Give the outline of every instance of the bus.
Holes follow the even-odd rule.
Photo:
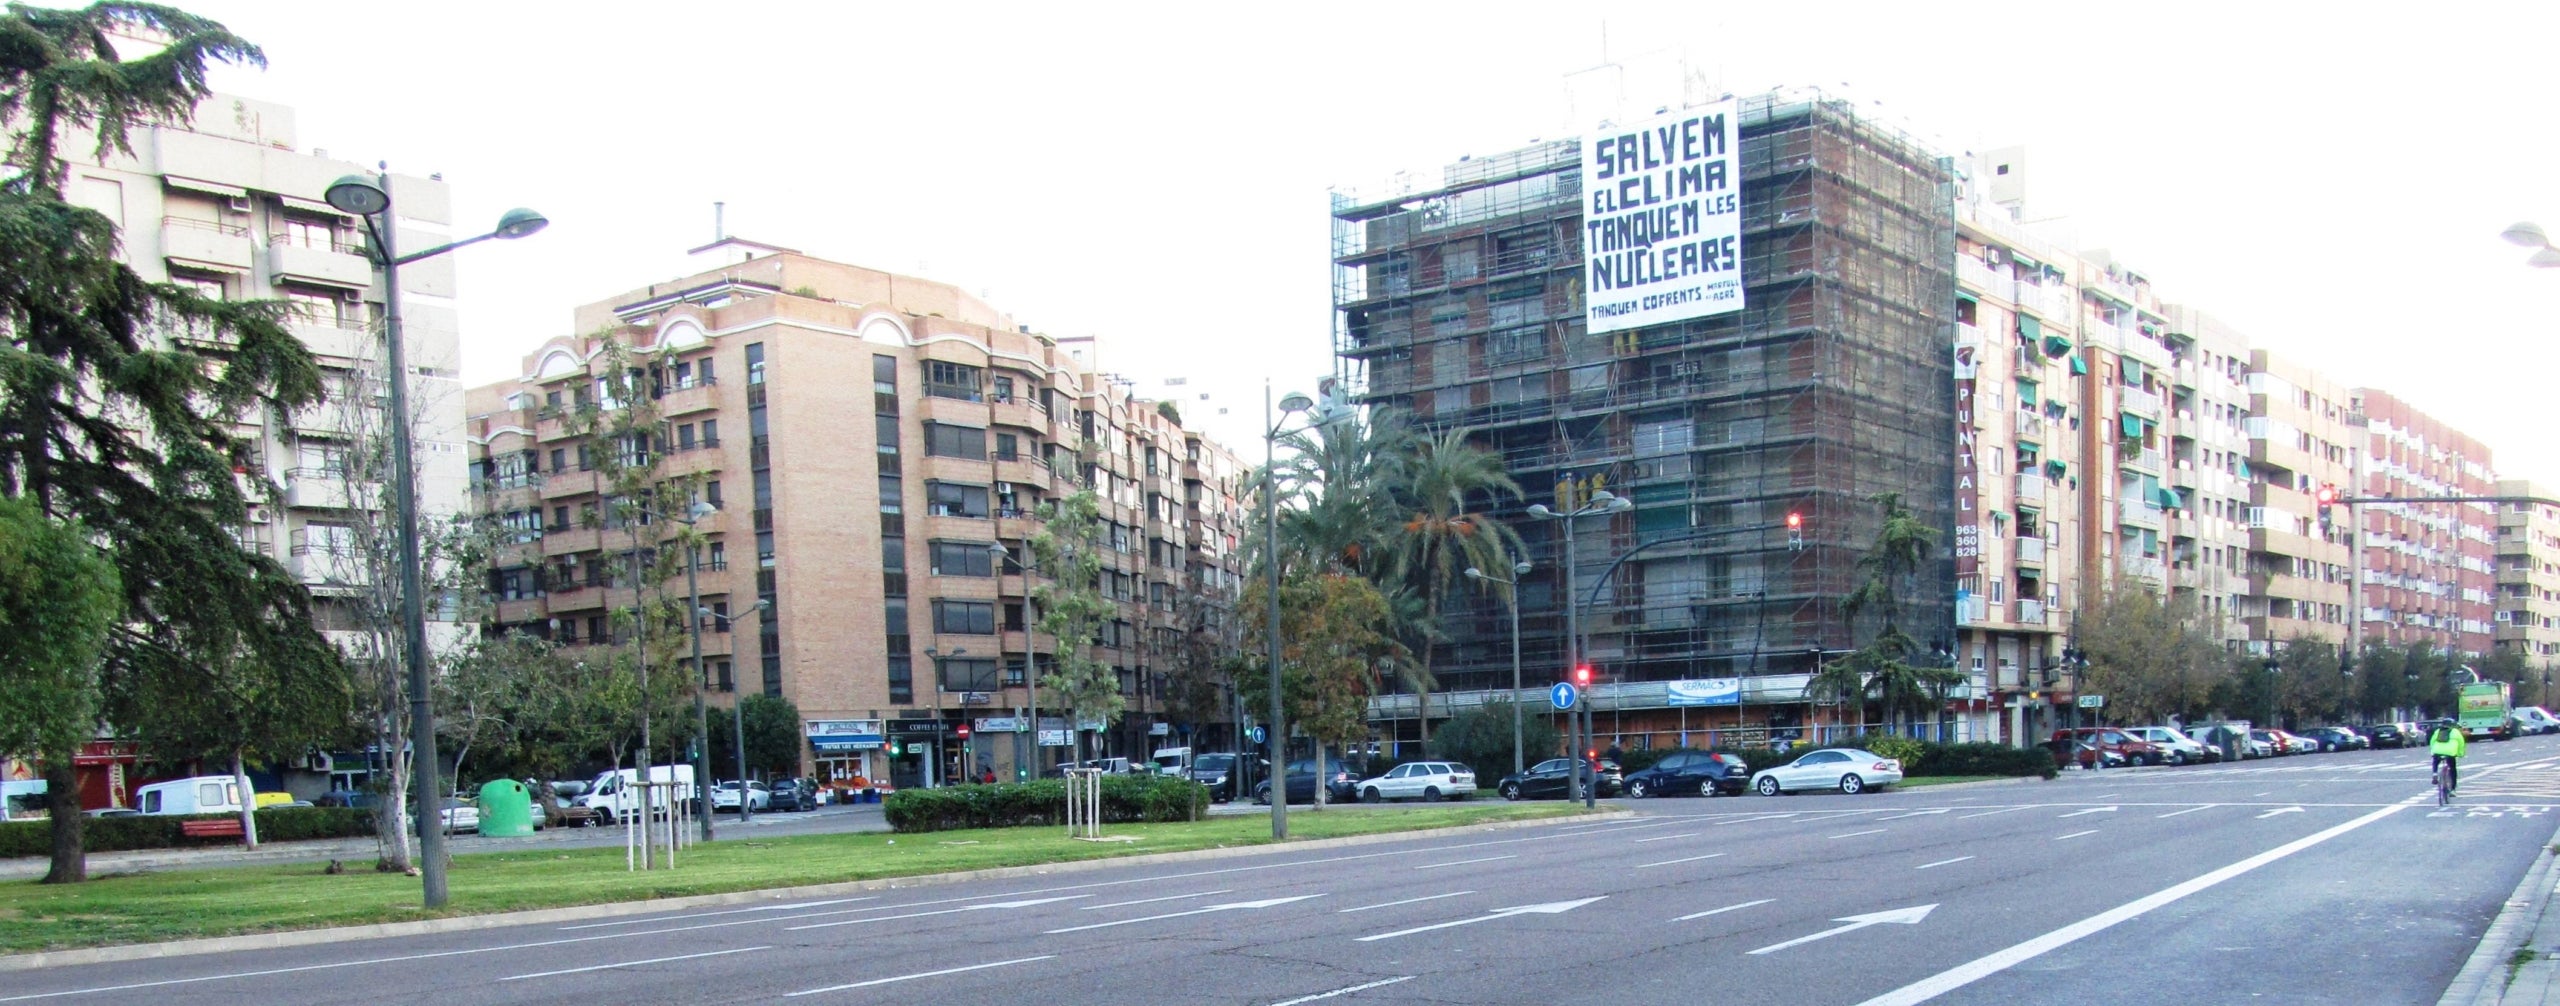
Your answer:
[[[2457,722],[2469,739],[2507,740],[2512,735],[2510,685],[2502,681],[2481,681],[2461,686],[2458,693]]]

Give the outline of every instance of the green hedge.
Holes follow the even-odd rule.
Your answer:
[[[1020,783],[976,784],[927,789],[902,789],[890,795],[883,803],[884,818],[896,832],[909,833],[981,828],[1055,825],[1065,824],[1066,781],[1045,779]],[[1101,781],[1101,810],[1104,823],[1158,822],[1198,820],[1210,802],[1207,787],[1188,778],[1157,776],[1109,776]]]
[[[1926,744],[1920,758],[1906,766],[1906,774],[1921,776],[2037,776],[2049,779],[2056,775],[2056,764],[2050,752],[2041,748],[2016,748],[1989,742],[1952,744]]]
[[[181,823],[188,820],[236,820],[236,814],[185,815],[159,815],[92,818],[83,822],[83,845],[88,853],[237,844],[238,837],[192,838],[184,835]],[[372,811],[341,808],[278,808],[261,809],[255,813],[260,837],[265,842],[372,836],[374,830]],[[49,856],[51,850],[50,821],[36,820],[0,823],[0,858]]]

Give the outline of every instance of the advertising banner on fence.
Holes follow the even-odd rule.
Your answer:
[[[1691,706],[1731,706],[1740,704],[1741,683],[1739,678],[1722,678],[1720,679],[1684,680],[1669,682],[1667,688],[1667,705],[1672,707]]]
[[[1627,126],[1594,131],[1584,142],[1583,186],[1586,328],[1596,334],[1728,313],[1744,307],[1739,240],[1741,221],[1737,102],[1730,100],[1671,113]]]

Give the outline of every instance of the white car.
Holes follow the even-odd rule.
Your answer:
[[[1775,796],[1787,792],[1833,789],[1846,795],[1884,788],[1903,780],[1903,772],[1899,762],[1862,749],[1828,748],[1808,752],[1790,763],[1763,770],[1753,777],[1753,789],[1762,795]]]
[[[480,811],[475,805],[456,798],[446,798],[441,814],[443,830],[448,833],[477,833],[480,825]]]
[[[2205,746],[2175,728],[2160,726],[2125,728],[2126,734],[2142,739],[2166,750],[2169,765],[2183,765],[2205,762],[2209,758]]]
[[[717,783],[713,790],[713,809],[736,810],[739,800],[738,783],[734,780]],[[770,807],[770,791],[766,783],[751,780],[748,784],[748,804],[751,811],[759,813],[768,811]]]
[[[1476,790],[1475,774],[1467,766],[1448,762],[1415,762],[1397,766],[1384,775],[1361,781],[1356,788],[1362,802],[1412,798],[1428,800],[1467,798]]]

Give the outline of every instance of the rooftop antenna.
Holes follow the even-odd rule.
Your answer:
[[[714,206],[715,230],[714,243],[725,240],[725,201],[715,201]]]

